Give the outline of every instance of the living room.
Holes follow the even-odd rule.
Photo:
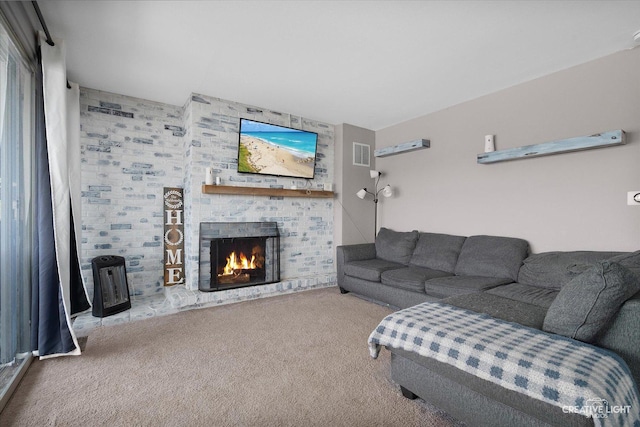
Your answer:
[[[402,231],[416,230],[469,236],[481,234],[516,237],[528,240],[533,254],[548,251],[636,251],[640,241],[640,207],[628,201],[628,194],[640,192],[640,173],[634,162],[640,156],[640,90],[636,73],[640,68],[640,49],[634,49],[634,26],[621,32],[627,37],[612,48],[584,52],[561,65],[547,65],[543,56],[506,84],[498,78],[504,56],[469,55],[463,67],[447,66],[423,78],[421,69],[406,69],[407,79],[453,79],[446,98],[433,100],[428,87],[398,89],[397,98],[410,94],[416,103],[403,111],[382,84],[379,89],[381,99],[371,111],[349,117],[339,105],[330,113],[285,103],[283,92],[257,83],[256,72],[244,75],[246,85],[256,93],[208,90],[201,79],[188,80],[181,98],[173,88],[183,76],[148,78],[151,89],[136,88],[140,83],[122,73],[102,85],[81,83],[90,77],[73,67],[79,62],[137,62],[130,55],[99,54],[87,61],[72,50],[67,51],[68,80],[80,82],[80,128],[82,187],[82,238],[80,265],[90,299],[93,295],[92,259],[105,255],[123,255],[126,263],[132,309],[102,319],[86,313],[77,318],[73,328],[78,336],[90,335],[94,329],[200,308],[336,286],[336,246],[372,242],[379,227]],[[201,222],[269,221],[278,223],[282,239],[280,257],[282,276],[279,282],[212,293],[199,290],[199,260],[198,233]],[[238,129],[240,117],[318,133],[318,145],[314,179],[249,175],[237,172]],[[492,134],[497,151],[594,135],[614,130],[624,130],[625,145],[481,165],[477,156],[485,151],[485,136]],[[163,216],[163,188],[183,188],[185,205],[185,282],[175,286],[164,286]],[[203,185],[209,167],[224,186],[333,191],[333,198],[204,194]],[[110,2],[95,2],[97,9],[63,2],[42,2],[40,7],[54,37],[63,37],[68,48],[77,43],[62,17],[76,6],[80,12],[109,15]],[[379,184],[393,187],[393,196],[376,203],[355,197],[359,189],[377,186],[369,169],[381,170]],[[421,139],[430,141],[427,149],[383,157],[374,156],[375,150]],[[593,14],[628,15],[638,2],[621,2],[619,11],[607,2],[595,2]],[[370,167],[352,165],[353,141],[370,146]],[[170,50],[156,53],[156,68],[167,62],[180,61],[181,52]],[[331,65],[331,55],[318,53],[316,66],[324,64],[325,74],[348,65]],[[514,52],[532,47],[510,39],[494,49]],[[138,37],[133,45],[151,46],[150,35],[131,30],[126,36]],[[485,80],[481,89],[471,89],[464,83],[477,73]],[[290,74],[264,70],[273,79],[291,79]],[[305,93],[304,86],[292,80],[290,92]],[[388,80],[405,78],[394,68],[387,71]],[[230,3],[221,2],[222,13],[234,10]],[[360,39],[346,43],[356,52]],[[289,12],[293,4],[274,2]],[[565,4],[558,13],[565,13],[574,6]],[[518,8],[511,3],[502,17]],[[350,1],[349,12],[362,7]],[[233,71],[234,64],[224,59],[225,67]],[[312,2],[314,8],[327,9],[322,3]],[[358,88],[356,71],[350,82]],[[219,43],[234,45],[233,38]],[[276,47],[266,42],[266,52]],[[588,35],[582,44],[594,42]],[[202,61],[213,66],[211,58]]]
[[[352,196],[361,188],[373,185],[366,167],[351,165],[352,141],[369,144],[372,150],[422,138],[430,140],[430,148],[410,154],[372,158],[372,167],[384,172],[381,183],[393,185],[395,195],[377,204],[378,225],[405,231],[407,223],[416,229],[467,235],[490,234],[522,237],[530,242],[533,253],[554,250],[635,250],[640,232],[637,208],[627,205],[627,195],[637,178],[635,159],[636,78],[637,50],[625,50],[401,123],[372,130],[346,123],[335,126],[289,112],[274,112],[269,105],[249,105],[196,93],[176,106],[85,88],[81,92],[82,112],[94,107],[92,114],[81,114],[82,142],[86,147],[83,163],[83,215],[92,219],[83,232],[82,266],[90,294],[93,288],[90,260],[117,247],[127,256],[134,298],[166,294],[173,307],[246,298],[251,292],[275,293],[330,284],[336,245],[373,241],[373,205]],[[282,218],[305,218],[285,225],[282,232],[289,236],[281,259],[285,284],[235,290],[213,296],[197,292],[198,250],[195,244],[185,250],[186,287],[164,287],[156,266],[163,258],[157,241],[140,242],[136,235],[151,235],[160,223],[159,208],[149,201],[159,199],[161,187],[183,186],[191,214],[184,217],[188,243],[195,242],[200,221],[259,221],[270,211],[278,213],[266,217],[283,224]],[[320,133],[315,179],[310,181],[281,178],[264,179],[236,172],[237,132],[234,121],[238,115],[261,121],[288,124],[304,121],[308,129]],[[475,157],[484,150],[484,135],[493,133],[498,150],[590,135],[616,129],[626,131],[627,144],[608,149],[583,151],[530,160],[483,165]],[[324,184],[334,184],[337,203],[321,199],[246,198],[200,194],[207,165],[226,185],[324,188]],[[158,145],[137,143],[133,152],[108,145],[155,134],[163,138]],[[95,113],[95,108],[112,103],[126,112],[139,109],[141,119]],[[120,322],[131,312],[102,320],[86,317],[77,322],[76,328]],[[185,136],[175,136],[166,126],[184,128]],[[139,317],[148,317],[148,308],[132,313]],[[183,142],[191,140],[190,152],[183,148]]]

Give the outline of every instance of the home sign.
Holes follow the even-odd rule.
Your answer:
[[[164,211],[164,286],[171,286],[184,283],[184,232],[183,215],[184,211],[183,196],[183,190],[180,188],[164,187],[163,191]]]

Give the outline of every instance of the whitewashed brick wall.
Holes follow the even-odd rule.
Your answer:
[[[211,167],[226,185],[288,187],[292,185],[322,189],[323,183],[333,183],[334,127],[330,125],[290,115],[201,95],[192,95],[183,108],[90,89],[81,88],[82,205],[82,269],[91,294],[93,290],[91,260],[98,255],[119,255],[125,257],[129,284],[133,300],[163,292],[163,234],[162,187],[183,187],[185,194],[185,228],[186,280],[186,290],[197,290],[198,223],[202,221],[277,221],[283,239],[281,243],[281,282],[244,293],[274,293],[335,282],[335,272],[333,248],[333,199],[229,196],[201,194],[205,168]],[[236,173],[238,126],[241,117],[318,132],[319,136],[316,178],[310,181],[285,178],[240,174]],[[206,300],[221,299],[210,294]]]
[[[223,195],[212,195],[202,194],[201,187],[204,182],[206,167],[212,167],[215,175],[220,177],[224,185],[288,188],[295,184],[299,189],[307,186],[314,189],[322,189],[324,183],[332,183],[334,156],[334,126],[286,114],[244,105],[206,96],[194,94],[185,107],[185,117],[190,117],[190,122],[185,123],[186,133],[185,157],[188,170],[185,182],[185,234],[195,237],[185,243],[186,259],[187,288],[197,290],[199,248],[197,236],[199,222],[277,221],[281,236],[281,280],[286,283],[302,278],[322,277],[324,281],[334,272],[333,235],[333,199],[326,199]],[[238,133],[240,117],[312,131],[319,134],[315,178],[311,180],[243,174],[237,174]]]
[[[182,127],[182,108],[89,89],[82,88],[80,98],[81,110],[82,232],[82,268],[90,294],[93,290],[91,261],[94,257],[107,254],[125,256],[130,291],[134,297],[148,295],[162,291],[162,242],[163,231],[162,214],[162,191],[164,186],[182,186],[184,171],[182,148],[184,131]]]

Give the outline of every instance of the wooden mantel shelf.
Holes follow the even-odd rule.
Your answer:
[[[202,185],[202,194],[216,194],[239,195],[262,196],[293,197],[324,198],[333,198],[335,194],[331,191],[326,191],[306,189],[295,189],[275,188],[253,187],[227,186],[221,185]]]

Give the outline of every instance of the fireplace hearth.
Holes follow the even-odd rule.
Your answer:
[[[272,283],[280,281],[280,266],[279,262],[280,246],[277,222],[228,222],[224,223],[210,222],[200,223],[199,289],[206,292]]]

